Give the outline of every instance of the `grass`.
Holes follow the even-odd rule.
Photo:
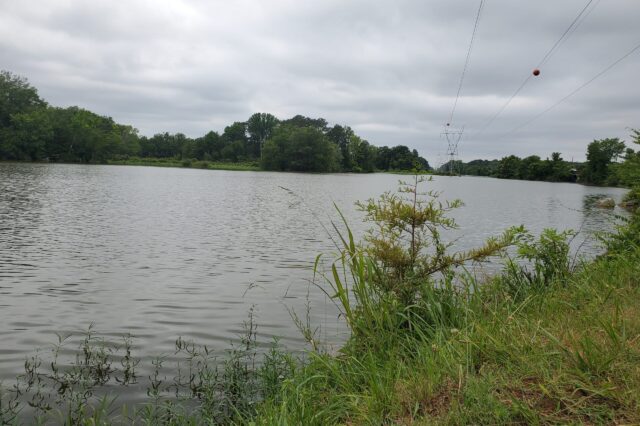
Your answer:
[[[432,175],[437,174],[431,170],[417,170],[413,169],[415,170],[391,170],[379,171],[379,173],[393,174],[398,175],[408,175],[415,176],[416,174],[421,175]]]
[[[408,319],[410,312],[423,310],[431,313],[410,321],[404,328],[388,329],[379,326],[376,333],[356,334],[337,357],[314,353],[309,364],[301,368],[285,384],[279,401],[268,401],[261,406],[255,421],[259,424],[551,424],[561,423],[610,424],[638,424],[640,419],[640,249],[637,245],[630,250],[606,256],[541,288],[536,286],[520,289],[517,298],[502,278],[470,290],[468,282],[462,289],[444,288],[425,297],[422,307],[405,307],[397,314]],[[383,302],[377,311],[393,315],[392,309]]]
[[[216,359],[208,348],[178,339],[175,350],[182,358],[168,381],[162,359],[154,361],[154,372],[146,379],[148,402],[128,407],[115,404],[113,397],[118,391],[99,392],[105,384],[115,381],[118,387],[144,381],[137,373],[139,364],[131,355],[129,340],[116,348],[88,332],[80,344],[76,361],[27,359],[24,374],[0,396],[0,423],[16,424],[53,421],[70,424],[215,424],[289,425],[362,424],[640,424],[640,216],[636,215],[606,240],[607,254],[575,268],[568,254],[567,240],[572,234],[547,230],[538,239],[520,231],[513,241],[517,252],[504,257],[505,271],[491,278],[480,279],[460,268],[441,269],[437,275],[415,275],[413,271],[425,271],[419,255],[411,251],[409,270],[403,260],[403,285],[390,286],[388,280],[397,275],[393,268],[394,257],[383,267],[367,248],[357,244],[348,228],[340,233],[343,249],[324,278],[324,288],[340,308],[353,334],[338,354],[326,354],[316,342],[302,359],[294,358],[276,345],[261,353],[255,345],[255,328],[251,318],[245,325],[246,333],[224,358]],[[437,202],[428,203],[428,209],[394,198],[394,203],[406,216],[403,223],[415,223],[415,215],[438,211]],[[380,228],[382,233],[404,228],[385,214],[394,227]],[[439,253],[442,264],[462,258]],[[25,418],[24,407],[35,409],[35,416]],[[394,249],[400,254],[402,238],[396,239]],[[423,245],[437,237],[426,235]]]
[[[194,160],[183,160],[167,158],[143,158],[133,157],[125,160],[109,160],[107,164],[120,165],[147,166],[164,167],[194,168],[216,170],[247,171],[260,171],[261,169],[257,162],[221,162]]]

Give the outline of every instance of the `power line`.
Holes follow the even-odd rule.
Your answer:
[[[589,0],[582,10],[580,12],[565,31],[560,38],[545,55],[538,65],[540,67],[547,62],[547,61],[552,55],[556,50],[580,18],[591,4],[594,0]]]
[[[551,56],[555,53],[564,40],[575,31],[575,30],[593,10],[595,6],[587,13],[582,20],[580,19],[585,13],[594,0],[588,0],[586,4],[563,33],[559,39],[555,43],[546,53],[541,60],[536,68],[539,68],[548,61]],[[477,136],[481,134],[497,119],[532,78],[532,74],[529,74],[506,102],[481,128],[474,136]],[[596,7],[599,2],[601,0],[597,0]]]
[[[529,75],[516,90],[504,105],[483,125],[479,132],[473,136],[477,136],[483,133],[502,113],[512,101],[516,97],[529,81],[533,77],[530,73]]]
[[[463,84],[466,73],[469,63],[473,45],[477,31],[481,14],[484,4],[484,0],[480,0],[480,2],[477,13],[473,29],[472,35],[468,49],[465,62],[461,76],[458,88],[457,93],[451,113],[449,119],[449,123],[453,123],[453,119]]]
[[[576,22],[572,29],[571,26],[567,31],[567,35],[556,43],[556,50],[553,51],[553,54],[576,30],[598,6],[601,0],[597,0],[594,4],[586,13],[580,12],[585,14]],[[536,68],[541,68],[547,62],[545,61],[539,64]],[[552,55],[548,55],[547,60],[551,56]],[[589,6],[587,5],[585,9]]]
[[[536,120],[562,103],[574,95],[600,77],[605,74],[625,59],[630,56],[640,48],[640,43],[639,43],[624,55],[612,63],[589,80],[555,103],[529,120],[514,128],[510,131],[498,137],[502,138],[512,134]]]
[[[598,6],[600,4],[601,0],[597,0],[594,4],[582,17],[569,32],[567,35],[559,45],[559,46],[563,44],[590,15]]]

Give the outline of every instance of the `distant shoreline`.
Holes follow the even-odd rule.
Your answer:
[[[104,163],[57,162],[49,161],[12,161],[0,160],[0,164],[63,164],[86,165],[106,165],[139,166],[194,169],[209,170],[244,171],[263,172],[290,173],[319,174],[346,174],[361,175],[381,173],[401,175],[414,175],[417,173],[413,170],[385,170],[370,172],[311,172],[293,171],[267,170],[260,168],[258,164],[254,162],[223,162],[196,160],[187,160],[165,159],[152,158],[144,159],[136,158],[125,160],[109,160]],[[432,174],[432,171],[419,171],[418,174]]]
[[[48,161],[12,161],[0,160],[0,164],[63,164],[86,165],[105,165],[138,166],[191,169],[208,170],[241,171],[285,173],[324,174],[346,174],[361,175],[374,174],[413,175],[417,174],[415,170],[386,170],[370,172],[310,172],[267,170],[260,168],[258,164],[254,162],[240,162],[236,163],[228,162],[221,162],[197,160],[183,160],[151,158],[145,159],[136,158],[125,160],[109,160],[105,163],[54,162]],[[575,184],[583,186],[606,188],[628,188],[624,186],[598,185],[591,183],[517,179],[510,179],[500,178],[493,176],[484,176],[463,174],[454,176],[457,177],[490,178],[500,180],[508,180],[528,182],[561,183]],[[450,175],[431,171],[418,171],[418,174],[423,175],[450,177]]]

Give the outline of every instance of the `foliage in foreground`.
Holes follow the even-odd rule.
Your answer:
[[[456,286],[450,278],[424,284],[419,291],[420,296],[408,305],[388,293],[384,297],[376,296],[376,290],[357,281],[376,267],[353,244],[350,238],[344,239],[348,273],[353,276],[351,291],[358,304],[355,308],[340,294],[348,290],[341,275],[333,273],[337,296],[354,319],[350,321],[354,336],[336,357],[315,353],[308,364],[285,383],[279,401],[267,401],[259,410],[256,424],[501,424],[614,423],[635,424],[640,422],[640,367],[640,219],[637,215],[608,242],[608,254],[578,270],[572,270],[566,239],[569,235],[547,230],[536,240],[527,235],[516,242],[520,260],[530,260],[526,265],[509,258],[504,273],[484,283],[466,273],[458,274]]]

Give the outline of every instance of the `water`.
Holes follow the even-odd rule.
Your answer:
[[[311,301],[313,322],[322,326],[321,338],[338,342],[343,331],[331,306],[320,291],[309,283],[316,254],[334,249],[327,233],[331,219],[337,219],[332,203],[339,205],[359,236],[366,228],[352,204],[395,188],[400,176],[380,174],[375,175],[262,173],[138,167],[2,163],[0,167],[0,379],[11,379],[20,372],[26,356],[57,341],[56,332],[63,335],[85,329],[92,323],[99,334],[115,340],[129,332],[135,336],[135,355],[141,356],[146,365],[153,356],[172,352],[175,339],[179,336],[222,349],[240,333],[250,307],[254,304],[262,342],[281,335],[283,345],[293,349],[305,346],[287,311],[292,308],[302,315],[307,298]],[[619,201],[625,192],[621,189],[469,177],[436,177],[429,187],[443,192],[443,199],[461,198],[466,204],[454,214],[461,228],[449,237],[456,238],[456,249],[472,248],[511,225],[523,224],[536,233],[547,227],[582,229],[573,246],[589,256],[598,252],[590,233],[611,228],[611,212],[593,208],[594,200],[607,195]]]

